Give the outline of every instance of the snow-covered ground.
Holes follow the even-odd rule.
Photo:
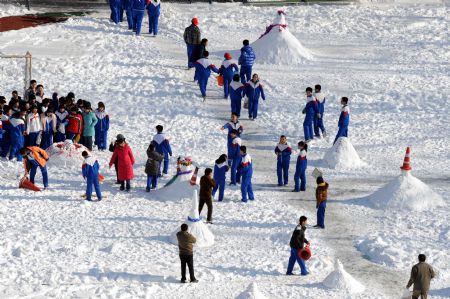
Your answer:
[[[17,188],[22,165],[16,162],[0,161],[0,298],[21,297],[182,298],[235,298],[256,281],[260,292],[268,298],[399,298],[407,281],[410,268],[419,253],[425,253],[439,274],[432,284],[431,298],[450,298],[450,225],[447,220],[450,207],[449,130],[450,94],[449,8],[439,2],[434,4],[394,5],[303,6],[285,7],[290,32],[312,53],[315,59],[291,66],[260,64],[254,67],[265,85],[267,101],[260,103],[260,115],[255,123],[242,119],[246,130],[242,138],[254,160],[256,201],[242,204],[238,188],[227,188],[225,201],[213,206],[215,246],[196,250],[195,264],[199,285],[179,285],[178,249],[168,241],[174,227],[184,221],[190,207],[190,199],[178,202],[154,200],[145,190],[144,166],[146,158],[145,151],[157,124],[164,124],[176,155],[190,155],[202,167],[211,167],[218,156],[226,151],[226,136],[218,129],[229,118],[229,105],[211,79],[207,103],[201,103],[192,72],[187,71],[182,32],[194,15],[200,19],[203,36],[209,38],[209,52],[221,53],[225,50],[239,49],[244,38],[253,41],[261,35],[273,19],[277,8],[244,6],[237,4],[164,4],[159,37],[134,37],[122,26],[110,24],[107,10],[96,17],[73,18],[67,22],[0,34],[0,53],[21,54],[30,49],[33,55],[33,77],[45,84],[46,93],[75,91],[76,97],[93,102],[104,101],[111,118],[110,140],[119,132],[125,135],[136,156],[135,175],[131,193],[120,193],[114,183],[114,171],[106,168],[111,154],[95,152],[106,178],[103,188],[108,197],[101,203],[81,202],[84,187],[79,166],[68,164],[64,166],[49,165],[51,190],[33,194]],[[315,225],[314,183],[309,175],[307,193],[289,193],[293,186],[276,188],[274,148],[280,134],[286,134],[293,145],[303,137],[301,110],[304,104],[304,87],[321,83],[327,96],[325,123],[332,140],[335,134],[341,96],[349,96],[351,109],[350,141],[367,166],[359,169],[322,169],[330,188],[325,231],[309,229],[306,233],[312,244],[313,256],[308,263],[311,276],[284,276],[289,255],[289,238],[299,216],[305,213]],[[405,148],[412,145],[412,173],[443,198],[444,206],[420,211],[375,209],[366,203],[366,197],[399,175]],[[333,270],[336,257],[341,261],[346,271],[366,287],[363,293],[350,295],[346,290],[328,289],[322,282]],[[8,96],[12,90],[22,88],[23,61],[0,60],[0,93]],[[332,145],[322,140],[312,144],[308,152],[309,174]],[[213,61],[220,65],[221,56],[211,56]],[[174,159],[170,171],[175,172]]]

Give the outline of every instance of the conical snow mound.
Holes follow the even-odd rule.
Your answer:
[[[207,226],[202,220],[199,216],[198,207],[198,197],[197,190],[193,190],[192,197],[191,208],[189,214],[185,222],[188,226],[188,232],[192,234],[196,239],[195,246],[202,247],[208,247],[214,245],[214,236]],[[176,234],[180,231],[181,225],[170,235],[170,242],[178,246],[178,242]]]
[[[80,144],[74,144],[71,140],[67,140],[63,142],[53,143],[49,148],[45,149],[49,156],[48,165],[56,165],[59,167],[67,167],[71,168],[75,167],[80,168],[84,159],[83,160],[82,153],[84,151],[90,151],[86,147]]]
[[[345,290],[351,294],[363,292],[365,289],[364,285],[363,285],[355,279],[348,273],[345,270],[342,264],[339,260],[336,260],[335,265],[335,270],[328,275],[323,282],[323,285],[331,289]]]
[[[264,299],[268,298],[264,296],[259,290],[256,283],[251,283],[247,289],[242,293],[238,296],[237,295],[236,299]]]
[[[325,154],[323,159],[328,167],[335,169],[350,169],[359,168],[367,164],[361,160],[358,154],[348,138],[346,137],[340,137],[336,142]]]
[[[421,181],[408,172],[403,172],[403,173],[368,197],[368,199],[372,206],[378,209],[405,209],[415,211],[421,211],[440,206],[444,204],[442,197]]]

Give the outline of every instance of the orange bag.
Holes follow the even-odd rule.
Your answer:
[[[219,86],[223,86],[224,84],[224,80],[223,75],[220,75],[216,77],[217,81],[217,83]]]

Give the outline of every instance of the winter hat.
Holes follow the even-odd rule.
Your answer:
[[[199,23],[199,22],[198,18],[194,17],[194,19],[193,17],[191,21],[193,25],[197,26]]]
[[[120,141],[124,141],[125,139],[125,138],[122,134],[118,134],[116,137],[116,140],[120,142]]]
[[[231,60],[232,58],[231,54],[227,52],[227,53],[224,54],[224,58],[228,60]]]

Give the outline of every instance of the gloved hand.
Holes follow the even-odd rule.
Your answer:
[[[306,109],[305,107],[302,111],[302,114],[306,114]]]
[[[321,114],[319,113],[317,113],[316,116],[318,119],[321,119]]]

